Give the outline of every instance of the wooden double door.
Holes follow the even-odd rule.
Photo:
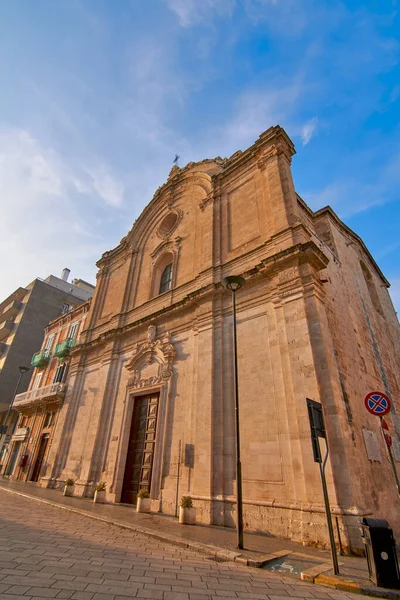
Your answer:
[[[30,480],[35,482],[38,481],[41,470],[43,463],[44,457],[47,449],[49,438],[49,434],[42,434],[41,438],[37,456],[33,470],[31,475]]]
[[[122,503],[136,504],[137,495],[140,489],[147,488],[150,492],[155,445],[159,398],[159,393],[145,396],[135,397],[129,439],[121,499]]]

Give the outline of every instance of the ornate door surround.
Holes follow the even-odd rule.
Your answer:
[[[126,392],[126,408],[123,429],[123,437],[127,440],[129,436],[135,399],[141,396],[159,393],[157,424],[153,460],[150,493],[151,498],[155,500],[160,498],[163,474],[162,469],[164,461],[165,442],[172,382],[173,376],[173,365],[176,354],[175,348],[171,340],[171,334],[167,332],[157,337],[157,329],[155,325],[150,325],[147,330],[147,340],[141,344],[137,344],[132,357],[125,367],[131,374],[128,380]],[[126,455],[121,455],[119,461],[121,466],[125,465]],[[118,486],[119,496],[122,491],[122,480]]]

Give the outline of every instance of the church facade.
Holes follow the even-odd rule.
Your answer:
[[[100,261],[95,293],[78,346],[71,350],[69,383],[40,485],[55,487],[68,478],[75,479],[75,495],[91,496],[96,482],[107,482],[107,501],[134,504],[140,487],[149,487],[153,510],[174,514],[177,496],[191,494],[200,522],[234,527],[236,506],[232,296],[222,284],[224,276],[241,275],[246,283],[236,294],[240,422],[245,529],[261,531],[310,544],[326,545],[328,538],[319,470],[313,458],[306,398],[322,402],[329,446],[328,485],[333,514],[337,516],[344,548],[355,551],[362,547],[358,521],[366,515],[386,518],[400,534],[400,504],[378,419],[366,411],[363,398],[370,391],[381,390],[391,396],[394,407],[387,421],[396,444],[399,436],[400,340],[399,323],[388,293],[388,283],[359,237],[340,221],[329,207],[313,213],[295,192],[290,168],[294,147],[284,130],[276,125],[262,134],[252,147],[227,159],[215,158],[175,168],[117,248],[104,253]]]

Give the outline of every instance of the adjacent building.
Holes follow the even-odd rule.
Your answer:
[[[62,314],[66,313],[92,296],[95,287],[80,279],[75,279],[72,283],[68,281],[69,269],[64,269],[61,278],[51,275],[44,280],[37,278],[27,286],[19,288],[0,304],[0,426],[3,425],[2,430],[7,428],[7,436],[0,434],[0,465],[2,465],[1,455],[5,450],[15,423],[16,415],[14,411],[7,417],[9,407],[12,402],[17,385],[19,380],[18,391],[22,392],[27,389],[32,371],[31,363],[32,355],[40,349],[44,335],[44,330],[50,321]],[[19,366],[31,368],[20,380]]]
[[[319,470],[313,459],[306,397],[322,403],[330,452],[327,477],[333,514],[337,516],[344,548],[360,551],[359,520],[366,515],[386,518],[400,535],[400,503],[378,418],[367,412],[363,400],[368,391],[384,391],[392,398],[393,410],[387,419],[395,450],[400,433],[400,328],[388,291],[389,284],[360,238],[329,207],[313,212],[296,193],[290,167],[294,146],[284,130],[277,125],[265,131],[251,147],[226,159],[209,159],[175,168],[120,244],[100,258],[96,289],[78,345],[70,350],[69,383],[40,484],[54,487],[72,477],[78,496],[91,496],[97,481],[106,481],[108,502],[135,503],[139,489],[149,488],[154,510],[174,514],[177,495],[191,494],[200,522],[234,527],[236,506],[232,296],[222,283],[225,276],[239,275],[247,282],[236,294],[240,421],[245,529],[267,532],[309,544],[326,544],[328,540]]]
[[[79,336],[84,327],[85,320],[90,306],[90,299],[67,312],[53,321],[46,327],[44,340],[40,351],[34,354],[32,358],[34,369],[28,390],[16,396],[12,407],[19,415],[17,426],[12,435],[8,450],[5,454],[3,474],[15,479],[34,482],[45,477],[47,462],[47,456],[51,447],[55,428],[58,421],[58,417],[68,386],[68,374],[70,352],[79,342]]]

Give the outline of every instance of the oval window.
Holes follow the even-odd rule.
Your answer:
[[[178,219],[178,215],[175,213],[171,212],[164,218],[160,225],[158,229],[158,234],[162,237],[163,237],[170,233],[174,228],[176,224]]]

